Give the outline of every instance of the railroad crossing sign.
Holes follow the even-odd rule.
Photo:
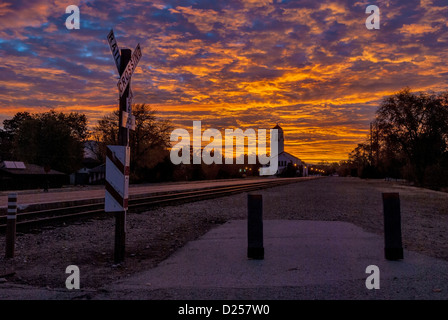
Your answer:
[[[118,83],[117,84],[119,92],[121,98],[125,91],[131,79],[133,73],[142,55],[141,51],[140,44],[138,44],[131,57],[131,59],[127,65],[126,68],[122,74]]]
[[[108,42],[117,68],[118,72],[120,72],[120,62],[121,58],[120,51],[115,38],[113,30],[111,30],[107,37]]]
[[[106,170],[105,212],[115,212],[115,239],[114,260],[116,264],[124,261],[125,253],[126,223],[126,213],[128,206],[129,168],[130,153],[129,142],[129,129],[135,130],[135,119],[132,115],[132,99],[133,95],[130,85],[132,75],[142,55],[139,43],[133,53],[130,49],[119,49],[112,29],[107,36],[107,40],[115,62],[120,78],[117,84],[119,92],[119,128],[118,135],[119,145],[107,147]]]
[[[117,69],[120,74],[120,78],[119,82],[117,84],[121,99],[129,83],[133,73],[142,55],[141,51],[140,44],[138,44],[132,55],[131,59],[126,66],[125,70],[121,73],[120,73],[121,57],[120,51],[116,40],[114,34],[113,30],[111,30],[108,35],[107,38]],[[121,121],[120,126],[131,130],[135,130],[135,118],[132,114],[132,110],[131,106],[132,104],[133,94],[131,88],[129,88],[129,95],[126,99],[126,111],[122,110]]]
[[[130,83],[131,77],[142,55],[139,43],[132,55],[122,56],[114,35],[113,29],[108,34],[107,38],[117,69],[120,75],[120,80],[118,84],[120,96],[120,128],[126,128],[126,132],[119,129],[120,140],[122,145],[116,146],[107,146],[106,169],[106,179],[105,212],[127,211],[127,206],[129,179],[129,163],[130,153],[127,129],[135,130],[135,118],[132,114],[132,103],[133,93],[130,87],[127,92],[127,96],[123,95]]]

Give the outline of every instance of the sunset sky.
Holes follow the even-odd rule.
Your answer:
[[[414,91],[428,90],[439,91],[448,89],[448,2],[444,0],[339,1],[295,0],[222,0],[150,1],[2,0],[0,5],[0,122],[11,117],[18,111],[43,112],[51,108],[66,112],[75,111],[85,113],[92,125],[105,114],[118,108],[117,71],[106,38],[113,28],[119,47],[133,49],[140,42],[143,55],[132,79],[134,103],[147,103],[155,109],[160,117],[171,120],[175,128],[191,128],[193,120],[201,120],[203,129],[247,128],[268,129],[280,124],[286,133],[285,149],[308,163],[316,163],[321,160],[336,161],[346,159],[350,151],[367,137],[370,122],[382,98],[408,86]],[[68,30],[65,25],[66,17],[65,8],[69,5],[79,5],[81,26],[79,30]],[[366,30],[367,5],[377,5],[380,9],[380,30]]]

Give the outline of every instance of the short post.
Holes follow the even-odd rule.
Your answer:
[[[396,260],[403,259],[402,237],[401,228],[400,200],[398,193],[383,193],[382,196],[383,200],[384,220],[385,253],[385,258],[388,260]]]
[[[263,234],[263,227],[262,214],[263,210],[262,201],[262,195],[256,194],[248,194],[248,224],[247,228],[248,234],[248,244],[247,257],[250,259],[256,259],[260,260],[264,259]]]
[[[13,258],[15,249],[16,231],[17,204],[17,193],[9,193],[8,196],[7,222],[6,233],[6,251],[5,258]]]

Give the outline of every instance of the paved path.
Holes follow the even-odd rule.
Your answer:
[[[233,220],[211,231],[198,240],[189,243],[157,267],[106,287],[106,291],[94,297],[98,299],[448,299],[448,262],[432,258],[412,252],[405,251],[403,261],[388,261],[384,259],[384,241],[380,236],[366,232],[352,224],[344,222],[305,221],[289,220],[269,220],[264,222],[264,234],[265,260],[247,260],[246,255],[247,241],[246,234],[247,222],[243,220]],[[370,265],[377,265],[380,271],[380,289],[367,290],[365,282],[368,275],[365,268]]]
[[[265,260],[247,260],[246,255],[247,242],[246,235],[247,222],[243,220],[232,220],[212,230],[197,240],[191,242],[154,268],[105,286],[97,291],[34,288],[17,284],[0,283],[0,299],[63,299],[80,298],[132,300],[143,299],[211,300],[220,299],[261,299],[265,300],[280,299],[355,299],[448,299],[448,262],[405,250],[403,261],[388,261],[384,259],[382,237],[366,232],[354,225],[346,222],[294,220],[264,220],[264,238]],[[367,290],[365,283],[368,276],[365,272],[368,265],[377,265],[380,271],[380,289]]]

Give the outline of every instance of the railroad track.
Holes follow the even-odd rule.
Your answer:
[[[247,192],[293,183],[302,179],[291,178],[289,179],[275,180],[256,183],[251,183],[229,186],[215,187],[186,191],[175,192],[153,195],[135,195],[129,199],[128,212],[141,212],[158,206],[169,205],[202,200],[226,196],[243,192]],[[25,212],[18,212],[16,225],[17,229],[25,230],[29,228],[39,227],[38,226],[72,221],[87,217],[105,217],[107,215],[113,216],[113,214],[104,212],[104,199],[103,201],[91,204],[85,204],[37,211]],[[6,228],[6,216],[0,216],[0,232],[4,232]]]

